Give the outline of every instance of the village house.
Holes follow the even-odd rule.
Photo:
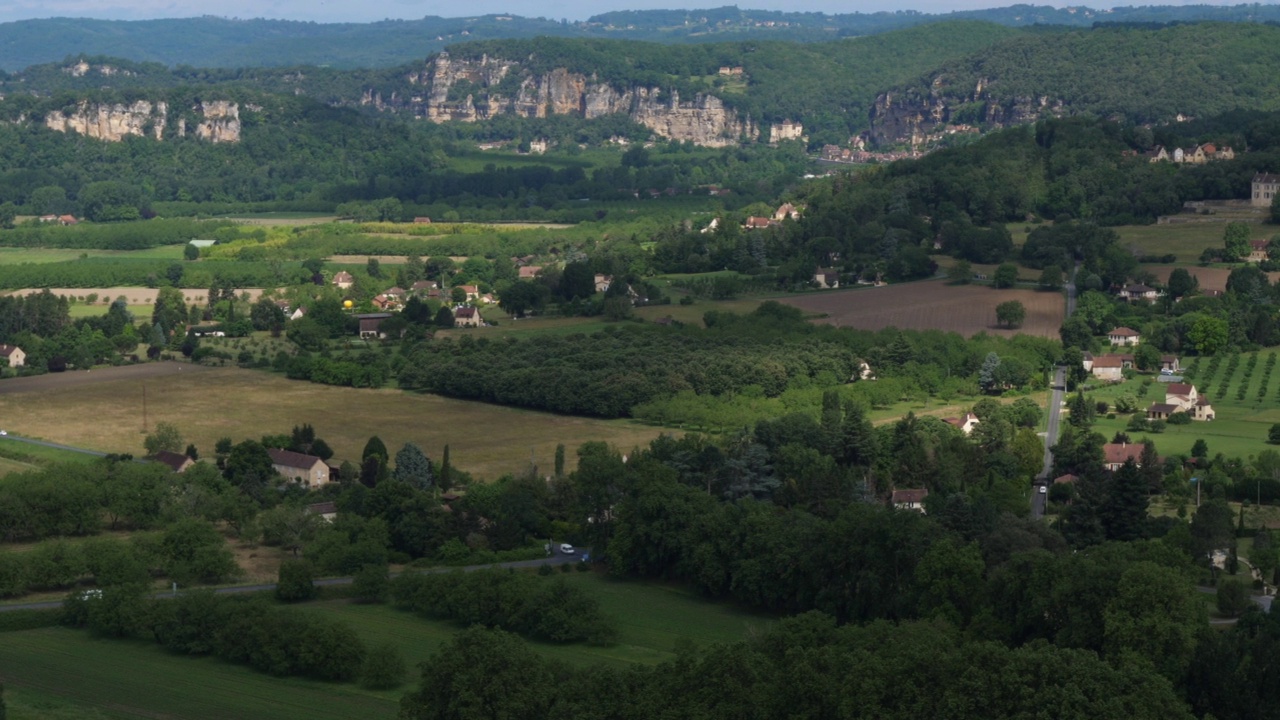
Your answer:
[[[435,281],[421,280],[411,284],[411,292],[419,295],[429,290],[438,289],[438,285]]]
[[[1180,371],[1180,367],[1179,358],[1175,355],[1162,355],[1161,360],[1161,370],[1171,373],[1176,373]]]
[[[5,344],[0,344],[0,359],[3,359],[8,367],[15,368],[25,366],[26,353],[18,346]]]
[[[284,477],[309,489],[321,487],[329,482],[329,470],[327,464],[319,457],[271,447],[267,452],[272,461],[272,466],[274,470]]]
[[[1260,173],[1255,175],[1252,181],[1252,196],[1251,205],[1256,206],[1269,207],[1273,199],[1280,190],[1280,175],[1265,173]]]
[[[393,310],[399,308],[399,304],[396,299],[385,294],[380,294],[371,299],[371,304],[375,307],[381,310]]]
[[[484,323],[477,308],[470,306],[460,306],[454,310],[454,323],[456,327],[480,327]]]
[[[923,503],[924,499],[930,494],[927,489],[921,488],[919,489],[909,489],[893,490],[891,499],[892,505],[896,509],[915,511],[924,514],[926,513]]]
[[[49,214],[47,215],[43,215],[39,217],[39,221],[43,223],[50,222],[56,222],[58,219],[58,215]]]
[[[359,337],[363,339],[384,339],[387,335],[381,330],[381,326],[384,321],[392,316],[392,313],[373,313],[361,314],[356,316],[359,322]]]
[[[1210,402],[1198,393],[1194,385],[1182,383],[1171,383],[1166,386],[1164,403],[1154,403],[1147,412],[1148,419],[1167,420],[1170,415],[1176,412],[1186,412],[1193,420],[1202,421],[1211,421],[1216,417]]]
[[[1139,301],[1146,302],[1153,302],[1159,297],[1159,291],[1144,284],[1132,284],[1121,288],[1117,294],[1122,299],[1131,302]]]
[[[761,229],[770,227],[776,224],[776,222],[770,218],[755,216],[749,216],[743,226],[744,229]]]
[[[699,231],[703,234],[713,232],[718,229],[720,221],[718,217],[712,219],[708,225]]]
[[[743,67],[739,66],[721,66],[718,70],[718,75],[735,77],[743,75],[744,71]]]
[[[474,285],[460,285],[466,296],[465,300],[469,302],[477,299],[480,294],[478,286]]]
[[[305,316],[306,312],[305,308],[300,306],[287,316],[289,320],[296,320],[300,319]]]
[[[963,417],[957,418],[943,418],[944,422],[962,431],[966,436],[971,434],[974,428],[980,424],[980,420],[974,413],[966,413]]]
[[[1254,263],[1259,263],[1269,259],[1269,241],[1265,240],[1252,240],[1250,243],[1250,252],[1246,259],[1247,262]]]
[[[549,141],[542,139],[530,140],[529,153],[532,154],[545,154],[549,148]]]
[[[1104,467],[1108,470],[1113,472],[1120,469],[1131,458],[1140,468],[1140,457],[1144,446],[1140,444],[1126,443],[1108,443],[1103,445],[1104,459]]]
[[[1071,485],[1077,482],[1078,476],[1069,473],[1057,477],[1053,479],[1053,484],[1058,485],[1060,484],[1065,485]]]
[[[1121,326],[1112,330],[1108,334],[1108,338],[1111,345],[1132,346],[1139,344],[1140,336],[1138,332],[1130,328]]]
[[[1133,368],[1133,354],[1107,354],[1096,356],[1086,352],[1083,357],[1082,364],[1084,369],[1100,380],[1115,382],[1123,380],[1123,370]]]
[[[78,224],[79,220],[75,216],[67,214],[59,216],[58,219],[59,224],[63,226],[72,226]]]
[[[386,290],[382,293],[389,297],[397,299],[401,298],[406,294],[404,290],[398,286],[394,286]]]
[[[613,280],[612,276],[600,274],[595,274],[594,279],[594,286],[597,293],[607,292]]]
[[[190,468],[196,462],[185,454],[169,451],[161,451],[147,458],[147,459],[167,466],[175,473],[181,473]]]
[[[414,217],[413,222],[415,224],[432,224],[432,221],[430,217],[422,216]]]
[[[351,288],[354,284],[354,279],[352,275],[344,270],[334,274],[331,283],[340,289],[345,290]]]
[[[529,265],[518,268],[518,278],[523,280],[536,278],[539,272],[543,269],[542,266],[534,265]]]
[[[813,282],[821,289],[835,289],[839,287],[839,272],[833,268],[820,268],[815,271],[813,278]]]

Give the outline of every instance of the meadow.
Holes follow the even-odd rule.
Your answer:
[[[39,264],[71,261],[83,258],[110,257],[126,257],[136,259],[182,261],[184,247],[180,245],[166,245],[143,250],[119,251],[87,249],[34,248],[0,247],[0,266],[15,264],[32,263]]]
[[[143,387],[145,383],[149,427],[162,420],[177,424],[186,440],[208,455],[221,436],[239,440],[288,431],[295,425],[310,423],[335,451],[337,459],[358,459],[368,437],[376,434],[392,449],[414,441],[435,459],[449,443],[452,465],[486,480],[527,469],[531,458],[542,467],[551,468],[556,444],[569,446],[569,466],[576,460],[572,449],[587,441],[604,441],[625,449],[649,443],[661,430],[622,420],[607,421],[555,415],[389,389],[375,390],[325,386],[290,380],[272,373],[227,367],[210,369],[183,364],[182,371],[155,377],[120,377],[122,369],[101,369],[86,373],[66,373],[67,381],[57,377],[28,391],[0,393],[0,417],[12,418],[9,432],[106,452],[142,453]]]
[[[1222,248],[1226,222],[1230,220],[1250,221],[1251,240],[1267,240],[1274,234],[1275,227],[1257,223],[1262,216],[1254,213],[1232,213],[1223,214],[1214,220],[1195,221],[1164,224],[1119,226],[1111,228],[1120,236],[1120,246],[1133,250],[1136,254],[1158,256],[1173,254],[1178,264],[1195,264],[1206,247]]]
[[[59,627],[5,633],[0,640],[0,679],[6,684],[11,720],[67,718],[308,718],[393,717],[399,696],[417,682],[411,669],[407,685],[392,691],[365,691],[351,684],[322,683],[294,678],[275,678],[211,658],[177,657],[148,642],[97,639],[84,632]],[[683,637],[699,645],[737,640],[768,627],[774,620],[702,599],[683,589],[669,585],[616,581],[594,573],[570,573],[564,579],[595,597],[605,613],[617,621],[619,644],[609,647],[531,643],[536,652],[575,665],[650,665],[675,658],[674,649]],[[451,623],[424,619],[383,605],[356,605],[342,599],[300,605],[297,611],[322,614],[346,620],[368,645],[389,641],[401,648],[411,668],[449,640],[459,628]]]

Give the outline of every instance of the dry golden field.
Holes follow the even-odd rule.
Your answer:
[[[568,417],[389,389],[375,390],[333,387],[289,380],[271,373],[233,368],[204,368],[184,363],[160,363],[0,381],[0,412],[8,432],[106,452],[143,453],[143,389],[145,384],[148,427],[161,420],[177,424],[187,442],[193,442],[203,455],[211,455],[217,438],[229,437],[236,441],[287,432],[295,425],[310,422],[336,453],[335,458],[357,461],[368,437],[378,435],[393,454],[406,442],[415,442],[436,461],[447,443],[452,464],[484,480],[527,469],[531,455],[541,470],[551,471],[556,444],[566,444],[568,465],[572,468],[576,446],[588,441],[605,441],[627,451],[656,437],[662,430],[625,421]]]

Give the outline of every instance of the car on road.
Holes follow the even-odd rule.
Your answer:
[[[8,432],[4,430],[0,430],[0,436],[7,436]]]
[[[559,549],[562,554],[571,555],[575,554],[575,548],[571,544],[565,543],[559,546]]]
[[[1039,493],[1044,494],[1048,493],[1047,492],[1047,485],[1040,485],[1039,488]]]

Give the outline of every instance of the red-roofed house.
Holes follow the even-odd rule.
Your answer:
[[[1105,468],[1111,471],[1116,471],[1128,460],[1132,459],[1135,463],[1140,465],[1140,457],[1144,446],[1140,444],[1126,443],[1108,443],[1103,446]]]
[[[1131,346],[1139,344],[1140,335],[1137,331],[1127,327],[1118,327],[1108,332],[1108,338],[1111,345]]]
[[[354,283],[354,279],[352,275],[345,271],[340,271],[334,275],[331,282],[337,287],[344,290],[352,287]]]
[[[533,279],[537,277],[538,273],[542,270],[542,266],[532,265],[518,267],[518,279]]]
[[[316,503],[307,505],[305,509],[308,514],[315,515],[328,522],[335,522],[338,512],[336,503],[332,501]]]
[[[471,301],[477,299],[480,294],[478,286],[474,285],[462,285],[460,286],[466,294],[466,301]]]
[[[420,293],[435,289],[438,289],[438,285],[435,281],[421,280],[414,283],[411,287],[412,292],[416,293]]]
[[[318,457],[281,449],[272,448],[268,450],[274,469],[283,476],[311,489],[322,486],[329,482],[329,471],[326,463]]]
[[[744,224],[744,229],[758,229],[767,228],[777,223],[771,219],[766,217],[749,216]]]
[[[894,508],[899,509],[916,511],[923,514],[926,512],[923,503],[924,499],[928,496],[928,489],[908,489],[894,490],[892,494],[892,504]]]
[[[70,226],[78,224],[79,220],[73,215],[66,214],[59,216],[58,221],[61,225],[66,226]]]
[[[1088,368],[1093,376],[1102,380],[1113,381],[1119,381],[1123,379],[1124,360],[1118,355],[1101,355],[1093,358]]]
[[[1054,478],[1053,484],[1073,484],[1077,482],[1078,476],[1068,473]]]
[[[8,367],[21,367],[25,365],[25,353],[19,346],[4,344],[0,344],[0,359],[4,360]]]

